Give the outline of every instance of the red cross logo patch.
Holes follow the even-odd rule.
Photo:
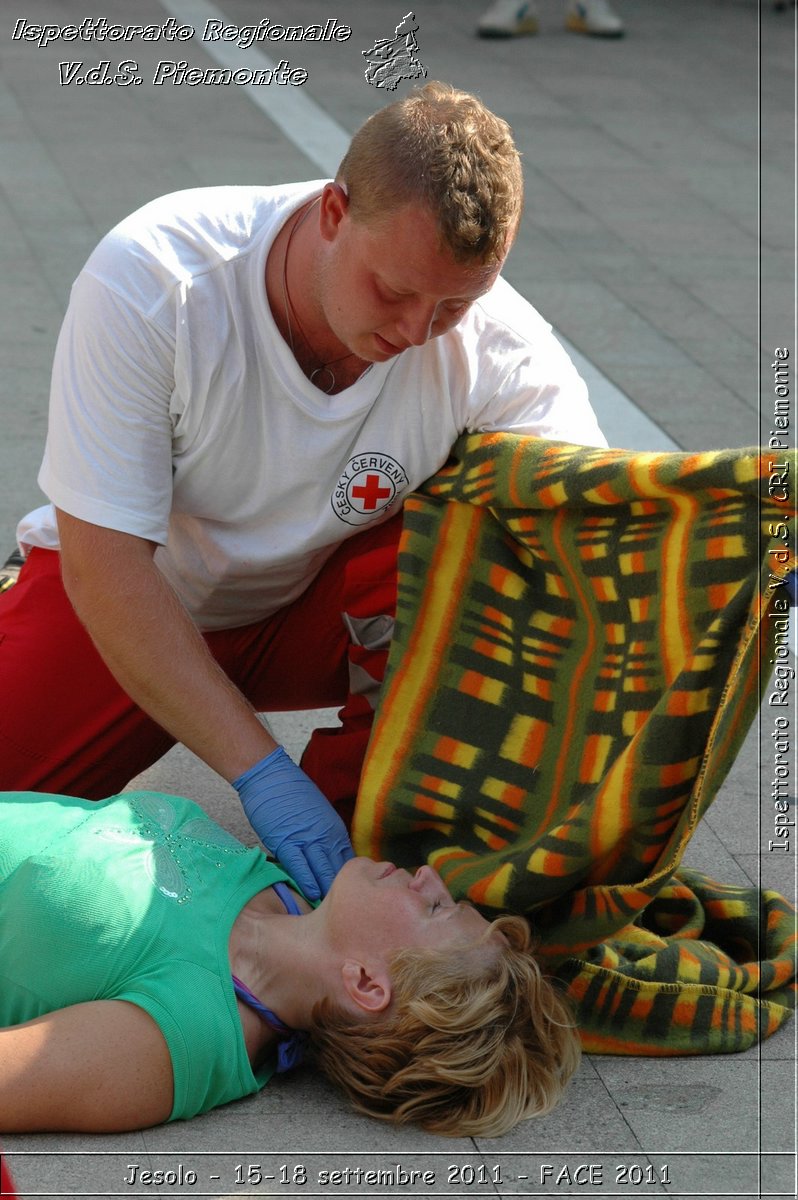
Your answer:
[[[408,483],[407,474],[398,462],[389,455],[369,452],[359,454],[350,459],[340,477],[331,497],[332,506],[337,516],[349,525],[363,525],[387,512],[405,489]]]

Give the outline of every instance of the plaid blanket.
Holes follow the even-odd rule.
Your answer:
[[[765,710],[783,719],[786,741],[793,742],[785,575],[794,568],[796,457],[739,450],[696,454],[610,452],[496,433],[462,437],[446,466],[407,502],[401,546],[397,629],[355,811],[352,839],[358,852],[408,865],[430,862],[457,896],[471,899],[488,915],[511,910],[531,918],[547,968],[562,979],[573,999],[586,1050],[607,1053],[668,1055],[742,1050],[782,1026],[796,1002],[795,910],[777,893],[726,886],[679,866],[685,846],[720,785],[764,697]],[[751,796],[753,838],[758,798]]]

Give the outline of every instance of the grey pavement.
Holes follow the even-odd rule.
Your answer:
[[[474,91],[511,122],[524,157],[528,198],[522,229],[505,274],[558,329],[584,369],[611,442],[635,448],[743,446],[768,437],[773,411],[773,349],[787,346],[794,395],[794,13],[749,0],[614,0],[629,29],[623,41],[605,42],[564,32],[562,0],[540,0],[540,37],[486,42],[472,36],[482,0],[417,0],[419,57],[429,74]],[[203,68],[217,66],[201,36],[209,6],[200,0],[100,0],[90,8],[69,0],[5,0],[0,17],[0,283],[3,317],[0,333],[4,434],[0,451],[0,551],[12,548],[17,518],[43,501],[35,482],[45,434],[49,365],[71,282],[96,241],[120,218],[155,195],[187,187],[321,177],[326,154],[390,95],[365,83],[363,50],[393,33],[407,6],[385,0],[342,0],[337,4],[219,0],[218,13],[228,25],[322,23],[333,17],[353,29],[341,42],[261,42],[257,49],[309,72],[302,87],[152,83],[159,63],[172,60]],[[321,1078],[304,1071],[270,1085],[259,1095],[196,1119],[126,1136],[16,1136],[4,1138],[11,1166],[24,1196],[517,1196],[794,1196],[796,1043],[793,1025],[759,1048],[737,1056],[682,1059],[585,1058],[566,1100],[553,1115],[498,1139],[445,1139],[388,1127],[355,1115]],[[766,794],[773,719],[765,707],[717,800],[696,834],[687,862],[727,882],[750,880],[795,895],[796,842],[785,855],[768,850],[773,821]],[[238,836],[253,840],[231,788],[180,746],[129,785],[193,796]],[[163,24],[171,16],[197,31],[188,42],[51,42],[47,47],[13,36],[17,20],[63,27],[91,15],[115,23]],[[135,60],[141,84],[60,85],[58,63],[80,61],[89,66]],[[272,720],[291,752],[299,753],[313,725],[336,719],[330,712],[274,716]],[[174,1171],[159,1183],[142,1172]]]

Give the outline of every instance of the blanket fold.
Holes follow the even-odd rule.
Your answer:
[[[430,862],[456,896],[470,899],[488,915],[510,910],[530,917],[539,939],[539,953],[573,996],[585,1047],[611,1053],[702,1053],[743,1049],[784,1023],[796,998],[795,924],[791,907],[776,894],[726,887],[679,867],[685,846],[717,791],[764,697],[763,710],[790,723],[789,608],[784,578],[794,568],[796,456],[774,477],[773,456],[753,449],[673,455],[594,449],[504,434],[461,437],[447,465],[407,502],[401,547],[396,633],[355,810],[353,837],[356,851],[408,865]],[[758,798],[751,796],[753,840]]]

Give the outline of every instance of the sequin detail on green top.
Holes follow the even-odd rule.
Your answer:
[[[132,833],[129,829],[109,827],[97,830],[96,835],[104,840],[130,845],[150,843],[150,847],[143,857],[143,866],[151,882],[164,897],[184,904],[190,901],[192,894],[191,880],[201,884],[206,882],[200,871],[200,862],[195,854],[198,850],[210,867],[221,868],[224,856],[245,854],[247,849],[225,830],[207,818],[199,817],[184,821],[177,833],[178,816],[176,807],[164,796],[139,796],[129,801],[129,806],[140,826],[140,834]],[[189,847],[193,851],[186,857]]]

